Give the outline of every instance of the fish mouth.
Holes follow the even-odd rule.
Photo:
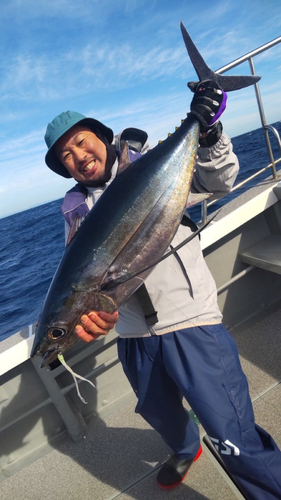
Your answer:
[[[43,364],[44,361],[44,365],[42,364],[42,366],[44,366],[48,360],[52,357],[53,359],[51,360],[54,360],[56,356],[59,352],[60,350],[57,345],[57,348],[53,348],[48,350],[44,352],[44,350],[38,343],[33,345],[30,354],[30,358],[33,358],[41,354],[42,356],[42,362]]]
[[[53,349],[45,352],[43,356],[41,361],[40,368],[42,368],[51,363],[57,359],[57,356],[60,351],[57,349]]]

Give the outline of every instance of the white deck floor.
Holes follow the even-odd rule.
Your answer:
[[[156,474],[160,464],[168,458],[170,451],[157,434],[134,411],[134,401],[102,420],[98,418],[92,420],[87,430],[86,440],[75,444],[67,438],[60,444],[50,446],[49,451],[33,463],[1,482],[0,487],[0,500],[114,500],[155,500],[169,498],[169,500],[232,500],[242,498],[206,449],[198,461],[191,468],[183,484],[171,492],[162,491],[156,484]],[[232,333],[237,342],[243,367],[249,381],[257,422],[272,434],[277,443],[281,446],[281,426],[280,419],[281,397],[280,329],[281,319],[280,303],[256,323],[252,320],[251,325],[245,325]]]

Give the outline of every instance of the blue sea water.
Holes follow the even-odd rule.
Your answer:
[[[14,333],[37,321],[43,301],[51,281],[64,250],[64,224],[60,209],[62,200],[57,200],[40,206],[0,219],[0,283],[1,287],[0,304],[0,341],[8,337]],[[240,172],[236,184],[269,163],[266,146],[262,129],[258,129],[236,137],[232,139],[235,152],[238,156],[240,164]],[[212,206],[212,211],[231,199],[231,197],[239,195],[244,188],[241,189]],[[280,154],[276,139],[273,137],[272,145],[275,160]],[[199,209],[195,207],[190,213],[195,222],[199,217]],[[270,174],[270,170],[261,177],[251,182],[252,185]],[[276,122],[274,125],[281,135],[281,122]]]

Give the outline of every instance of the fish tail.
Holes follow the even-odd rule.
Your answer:
[[[214,72],[208,67],[188,33],[185,27],[181,21],[180,25],[183,38],[185,45],[192,63],[200,81],[213,80],[226,92],[237,90],[254,84],[259,81],[261,77],[255,75],[229,76],[224,76]],[[194,90],[199,82],[190,82],[188,85],[191,90]]]

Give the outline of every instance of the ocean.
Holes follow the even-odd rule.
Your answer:
[[[60,211],[61,199],[0,219],[0,282],[1,286],[0,307],[0,341],[8,337],[31,324],[36,322],[45,296],[51,281],[64,250],[64,222]],[[240,160],[240,170],[236,184],[248,177],[269,163],[263,130],[260,128],[232,139],[234,150]],[[235,196],[239,195],[246,188],[241,188],[236,192],[229,195],[212,206],[210,211],[214,211]],[[271,143],[275,160],[280,154],[277,141],[274,137]],[[195,223],[200,217],[200,210],[197,206],[189,212]],[[270,170],[251,182],[251,186],[270,175]],[[281,135],[281,121],[272,124]]]

